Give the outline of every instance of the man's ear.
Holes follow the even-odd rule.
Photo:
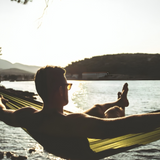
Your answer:
[[[61,85],[59,88],[60,97],[61,96],[63,96],[63,89]]]

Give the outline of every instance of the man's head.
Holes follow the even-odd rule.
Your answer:
[[[47,67],[40,68],[37,72],[35,76],[35,83],[36,89],[38,93],[44,102],[46,103],[48,102],[48,98],[55,96],[57,93],[62,92],[63,96],[66,94],[67,94],[65,98],[67,102],[65,103],[68,103],[68,94],[67,90],[65,86],[67,84],[65,76],[65,70],[60,67],[54,66],[45,66]]]

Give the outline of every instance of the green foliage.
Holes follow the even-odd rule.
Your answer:
[[[84,72],[108,72],[111,74],[115,74],[134,75],[141,75],[159,76],[160,64],[160,54],[150,54],[138,53],[134,54],[126,53],[124,54],[116,54],[110,55],[96,56],[89,59],[86,59],[75,62],[73,62],[67,66],[65,68],[68,74],[69,73],[73,74],[77,73],[80,74]]]

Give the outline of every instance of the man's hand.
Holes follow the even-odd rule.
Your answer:
[[[6,110],[5,104],[9,101],[2,96],[4,95],[0,95],[0,111],[4,110],[5,108]]]
[[[3,95],[0,95],[1,102],[5,105],[8,101],[9,102],[8,100],[3,97]]]

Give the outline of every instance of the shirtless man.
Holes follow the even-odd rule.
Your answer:
[[[33,137],[36,140],[43,146],[45,150],[57,156],[68,159],[77,160],[97,160],[96,154],[89,148],[89,144],[87,138],[96,138],[101,139],[114,137],[130,133],[136,133],[140,131],[144,131],[153,129],[159,126],[160,118],[160,113],[145,114],[141,115],[136,115],[124,117],[125,113],[124,112],[125,108],[129,105],[127,98],[128,84],[124,85],[121,93],[118,93],[118,100],[114,102],[100,105],[96,105],[92,108],[83,113],[73,113],[66,115],[63,112],[63,108],[68,102],[68,91],[71,87],[71,84],[68,84],[65,75],[65,71],[61,68],[57,67],[47,66],[37,71],[35,78],[35,83],[37,91],[44,103],[43,110],[39,111],[31,107],[23,108],[15,111],[6,109],[4,103],[5,101],[2,96],[0,99],[0,120],[4,122],[9,125],[17,127],[22,127],[26,128]]]

